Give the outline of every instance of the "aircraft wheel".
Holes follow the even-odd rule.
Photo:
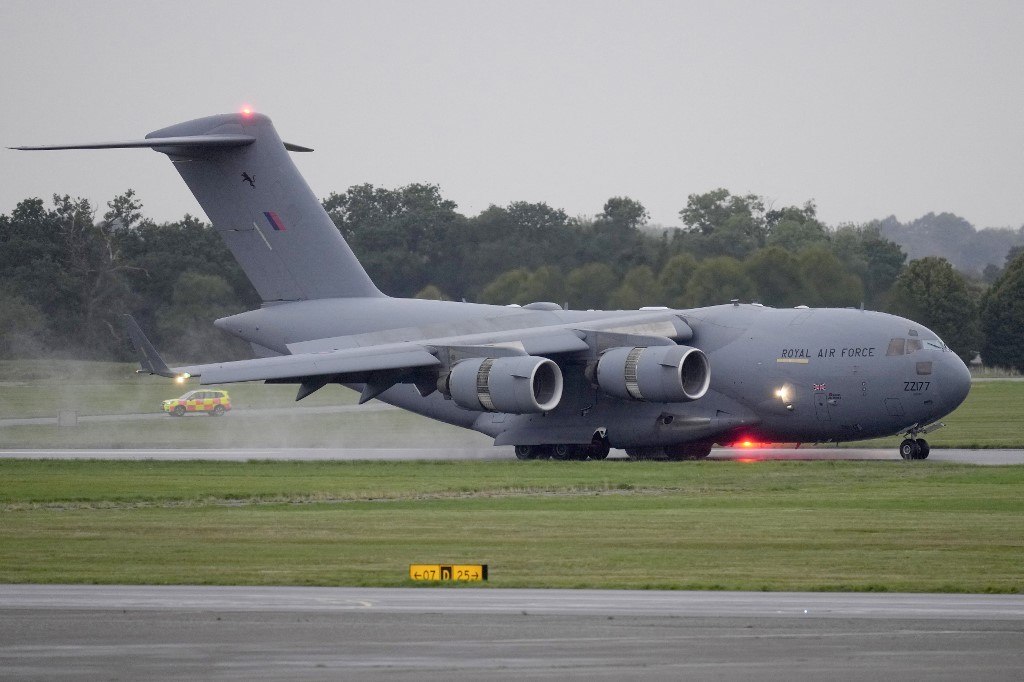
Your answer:
[[[630,459],[634,461],[640,461],[663,460],[667,459],[666,450],[665,448],[654,446],[647,447],[627,448],[626,452]]]
[[[930,452],[930,447],[926,440],[922,439],[917,439],[917,444],[919,448],[917,459],[927,459]]]
[[[921,449],[919,445],[915,440],[909,438],[902,441],[899,448],[900,456],[905,460],[911,460],[918,459]]]
[[[692,452],[692,459],[705,459],[711,454],[712,446],[711,442],[695,444]]]
[[[670,461],[678,461],[697,460],[706,458],[711,453],[711,443],[696,442],[665,447],[665,453]]]
[[[591,460],[603,460],[607,458],[610,452],[610,447],[606,441],[602,440],[595,440],[587,449],[587,454]]]
[[[536,458],[534,448],[528,445],[517,445],[515,448],[515,454],[518,460],[531,460]]]
[[[225,408],[221,405],[216,405],[210,413],[211,417],[219,417],[225,415]]]
[[[172,413],[174,416],[181,417],[185,415],[186,410],[184,406],[179,405],[174,408]]]
[[[552,458],[556,460],[563,461],[568,460],[573,458],[573,446],[566,444],[554,444],[552,447]]]

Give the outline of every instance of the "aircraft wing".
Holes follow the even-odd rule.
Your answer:
[[[472,336],[454,337],[337,348],[323,341],[292,346],[292,354],[238,361],[171,367],[167,365],[131,316],[124,315],[129,338],[139,357],[140,372],[175,378],[198,378],[200,385],[254,381],[302,383],[298,400],[330,382],[365,383],[372,385],[364,393],[361,402],[371,399],[396,382],[400,376],[422,368],[438,367],[453,358],[566,353],[584,351],[589,347],[577,334],[565,329],[539,330],[524,330],[523,338],[484,343]]]
[[[274,380],[329,375],[347,375],[371,372],[436,366],[441,364],[439,359],[422,348],[418,348],[411,344],[403,344],[395,348],[360,348],[321,353],[310,353],[174,368],[177,374],[200,378],[200,384],[214,384],[264,380]]]
[[[149,373],[167,376],[181,376],[198,377],[201,384],[214,384],[264,380],[275,380],[313,376],[345,375],[440,366],[443,362],[437,357],[443,353],[453,353],[464,357],[539,354],[545,355],[586,350],[588,345],[574,334],[559,331],[551,334],[530,337],[522,341],[476,345],[452,343],[406,342],[315,352],[308,352],[257,359],[176,367],[160,371],[151,368],[159,358],[150,344],[141,354],[148,362],[143,361],[143,368]]]
[[[290,354],[246,360],[175,367],[168,367],[131,316],[126,315],[126,325],[130,339],[138,354],[142,372],[173,378],[198,378],[201,385],[254,381],[301,384],[298,400],[329,383],[354,383],[367,385],[359,402],[366,402],[419,369],[453,366],[459,360],[468,358],[536,355],[545,356],[584,352],[592,349],[588,336],[601,337],[614,341],[611,345],[624,345],[630,342],[643,345],[674,344],[664,333],[676,336],[693,332],[680,323],[652,322],[649,316],[642,316],[628,324],[619,319],[582,328],[576,325],[529,327],[512,330],[379,343],[363,341],[366,345],[354,345],[353,337],[317,340],[289,345]]]
[[[421,346],[410,343],[399,343],[322,352],[311,352],[247,360],[175,367],[168,367],[131,316],[125,315],[125,323],[130,340],[139,357],[141,372],[173,378],[199,377],[201,384],[228,383],[262,380],[271,380],[328,375],[342,375],[401,369],[412,369],[439,365],[441,361]]]

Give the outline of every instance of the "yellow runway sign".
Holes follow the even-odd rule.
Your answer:
[[[488,565],[468,565],[418,564],[411,564],[409,570],[409,577],[413,580],[440,581],[486,581],[488,577]]]

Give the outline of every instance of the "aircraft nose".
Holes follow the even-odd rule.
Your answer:
[[[949,353],[942,363],[941,391],[945,410],[947,414],[955,409],[966,399],[971,387],[971,374],[965,363],[955,353]]]

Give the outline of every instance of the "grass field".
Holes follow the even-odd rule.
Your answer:
[[[942,420],[948,426],[925,436],[932,447],[947,448],[1024,448],[1024,381],[990,380],[992,381],[974,381],[967,399],[958,409]],[[898,437],[851,443],[852,447],[895,447]]]
[[[355,392],[331,385],[295,404],[295,386],[252,383],[228,385],[235,411],[223,419],[214,420],[204,416],[119,423],[79,423],[78,427],[59,429],[52,425],[6,425],[0,428],[0,448],[70,447],[74,448],[213,447],[419,447],[425,443],[452,447],[488,445],[487,437],[399,411],[338,414],[311,414],[304,408],[356,403]],[[0,418],[54,417],[59,410],[76,410],[81,416],[160,412],[160,401],[182,394],[186,388],[158,378],[135,375],[133,363],[29,362],[0,362]],[[944,420],[948,426],[927,436],[933,447],[1011,448],[1024,446],[1024,381],[976,381],[965,404]],[[850,444],[854,446],[896,448],[898,437]],[[267,408],[293,408],[286,414],[268,418],[254,409]]]
[[[1024,586],[1024,467],[984,467],[904,462],[704,462],[672,467],[657,463],[488,462],[438,463],[129,462],[0,460],[0,582],[346,585],[406,585],[407,564],[419,562],[488,563],[494,587],[598,587],[700,589],[1021,592]]]

